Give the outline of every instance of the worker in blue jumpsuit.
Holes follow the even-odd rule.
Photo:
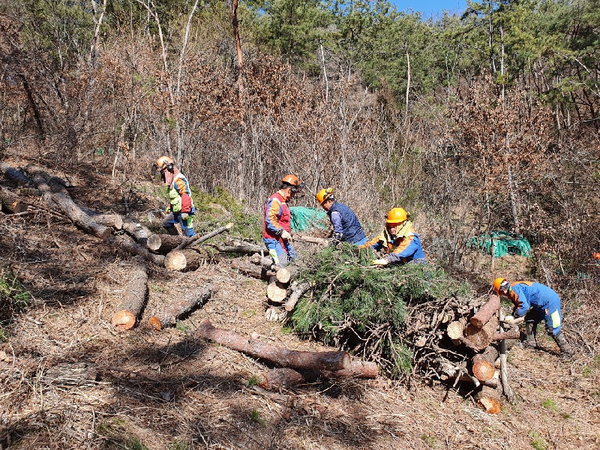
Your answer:
[[[354,212],[347,205],[337,202],[333,194],[333,188],[319,190],[315,198],[326,211],[329,217],[333,227],[333,238],[337,241],[345,241],[357,246],[362,245],[366,243],[366,236],[358,219]]]

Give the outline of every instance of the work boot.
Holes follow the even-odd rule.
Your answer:
[[[523,343],[525,347],[533,348],[537,348],[536,333],[537,326],[538,325],[533,322],[527,322],[526,325],[526,337]]]
[[[572,349],[570,345],[567,341],[561,330],[555,335],[552,336],[560,349],[560,357],[563,359],[568,359],[572,358],[573,354]]]

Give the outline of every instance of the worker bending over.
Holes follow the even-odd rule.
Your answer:
[[[333,227],[333,238],[337,241],[345,241],[357,246],[361,246],[367,242],[366,236],[358,219],[354,213],[347,205],[337,202],[333,194],[332,188],[327,188],[319,191],[316,196],[316,199],[325,210],[329,217]]]

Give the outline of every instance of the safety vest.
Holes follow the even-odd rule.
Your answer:
[[[330,217],[333,212],[338,212],[342,222],[342,230],[343,240],[352,243],[358,242],[365,238],[366,236],[358,219],[352,210],[345,204],[335,202],[327,212]]]
[[[286,200],[278,191],[270,197],[265,206],[264,215],[264,219],[263,238],[270,239],[280,239],[280,234],[277,230],[283,229],[290,233],[291,233],[291,212],[286,202]]]

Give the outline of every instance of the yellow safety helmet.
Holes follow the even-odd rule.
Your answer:
[[[388,224],[398,224],[403,222],[407,220],[408,219],[408,215],[406,211],[402,208],[394,208],[389,211],[386,222]]]
[[[174,162],[170,157],[166,156],[162,156],[157,159],[156,163],[155,163],[159,170],[163,171],[166,170],[172,171],[173,170]]]
[[[333,197],[333,192],[332,188],[326,188],[328,189],[323,189],[318,192],[316,196],[316,199],[322,206],[324,202]]]
[[[509,285],[507,280],[505,278],[499,277],[494,280],[493,285],[494,290],[498,296],[499,294],[500,296],[500,290],[508,290]]]

